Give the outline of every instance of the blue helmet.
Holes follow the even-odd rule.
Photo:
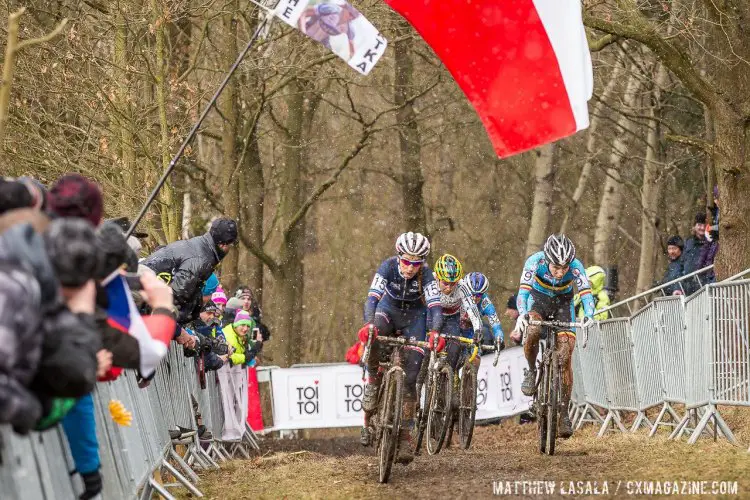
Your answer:
[[[476,272],[472,272],[467,275],[465,279],[471,293],[474,294],[483,294],[488,290],[489,286],[489,280],[482,273]]]
[[[219,279],[213,272],[206,281],[203,287],[202,292],[202,296],[207,296],[211,295],[215,292],[219,285]]]

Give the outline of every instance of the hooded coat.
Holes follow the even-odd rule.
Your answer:
[[[168,282],[173,291],[174,301],[178,311],[177,323],[185,324],[198,318],[200,310],[202,295],[202,288],[204,284],[223,257],[210,234],[206,234],[186,240],[174,242],[157,251],[145,259],[142,264],[150,268],[161,278]]]

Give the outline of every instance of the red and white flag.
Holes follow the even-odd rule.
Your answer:
[[[589,126],[587,101],[591,98],[593,87],[592,63],[582,20],[581,0],[385,0],[389,5],[409,21],[438,55],[478,112],[499,157],[507,157],[565,137]]]

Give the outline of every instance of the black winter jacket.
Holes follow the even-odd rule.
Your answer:
[[[151,269],[158,275],[164,273],[171,276],[170,285],[173,291],[175,304],[178,309],[177,323],[185,324],[197,318],[201,304],[201,293],[202,287],[222,258],[210,234],[206,234],[186,240],[174,242],[159,250],[145,259],[142,263]]]
[[[678,258],[678,259],[670,261],[663,277],[660,283],[661,284],[674,280],[684,275],[682,257]],[[673,292],[681,289],[679,283],[668,286],[664,291],[666,295],[672,295]]]
[[[32,428],[38,420],[44,401],[57,397],[80,397],[93,390],[96,380],[97,361],[96,353],[102,346],[91,315],[74,314],[64,305],[52,266],[47,256],[41,236],[28,224],[18,224],[3,232],[0,238],[0,260],[4,265],[4,272],[10,279],[0,278],[0,375],[0,423],[8,422],[21,432]],[[27,400],[32,394],[36,401]]]

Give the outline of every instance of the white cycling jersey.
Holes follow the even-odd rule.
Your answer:
[[[481,331],[482,325],[481,317],[477,305],[475,304],[467,282],[466,278],[462,278],[450,294],[446,294],[441,291],[440,299],[443,316],[451,316],[457,314],[468,317],[475,332]]]

